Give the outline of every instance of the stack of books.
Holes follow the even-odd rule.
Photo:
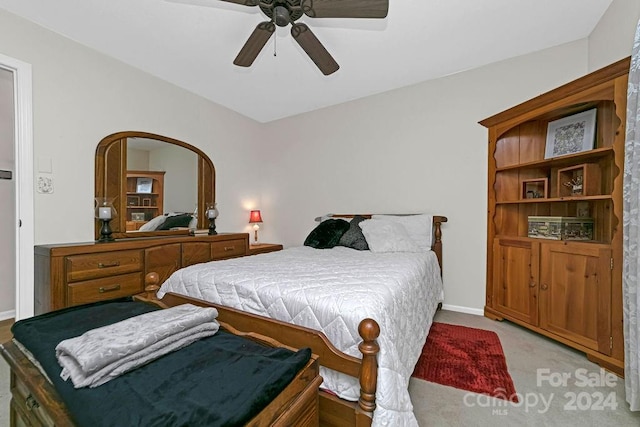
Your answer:
[[[205,235],[209,233],[209,229],[193,229],[189,231],[191,235]]]

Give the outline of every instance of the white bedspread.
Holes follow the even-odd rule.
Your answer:
[[[408,383],[423,346],[438,304],[443,300],[443,288],[436,256],[434,252],[416,253],[375,253],[340,247],[321,250],[303,246],[260,255],[194,265],[175,272],[162,286],[157,296],[161,298],[167,292],[183,294],[322,331],[338,349],[353,356],[361,357],[358,347],[360,340],[357,329],[360,320],[369,317],[379,322],[381,332],[378,342],[381,348],[378,360],[379,368],[374,425],[407,426],[417,425],[408,391]],[[359,399],[359,385],[357,379],[322,368],[323,387],[346,399],[355,400]]]

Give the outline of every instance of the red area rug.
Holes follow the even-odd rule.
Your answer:
[[[518,402],[514,385],[507,368],[506,361],[500,341],[496,333],[480,329],[435,322],[431,326],[428,337],[419,360],[412,376],[420,379],[473,392],[484,394],[514,402]]]

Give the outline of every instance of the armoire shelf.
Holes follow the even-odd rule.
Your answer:
[[[587,201],[604,200],[612,200],[612,194],[607,194],[605,195],[583,196],[571,196],[552,198],[525,199],[506,201],[502,201],[496,202],[496,205],[509,204],[540,204],[544,203],[565,202]]]
[[[127,199],[126,208],[126,221],[127,231],[137,230],[141,226],[153,218],[164,213],[164,171],[140,171],[128,170],[126,180],[126,195]],[[152,181],[148,192],[138,192],[138,179],[144,179]]]
[[[506,171],[516,169],[526,169],[562,167],[605,157],[612,155],[614,151],[612,147],[604,147],[600,148],[596,148],[592,150],[584,152],[562,156],[550,159],[544,159],[510,165],[496,168],[496,172]]]

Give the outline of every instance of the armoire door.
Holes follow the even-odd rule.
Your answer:
[[[534,326],[538,324],[538,285],[539,265],[538,261],[539,249],[539,243],[525,240],[496,238],[494,242],[493,252],[494,256],[492,307],[504,314],[516,318]]]
[[[540,316],[540,327],[553,333],[607,355],[611,353],[611,250],[609,246],[585,243],[562,244],[542,243],[541,247]]]

